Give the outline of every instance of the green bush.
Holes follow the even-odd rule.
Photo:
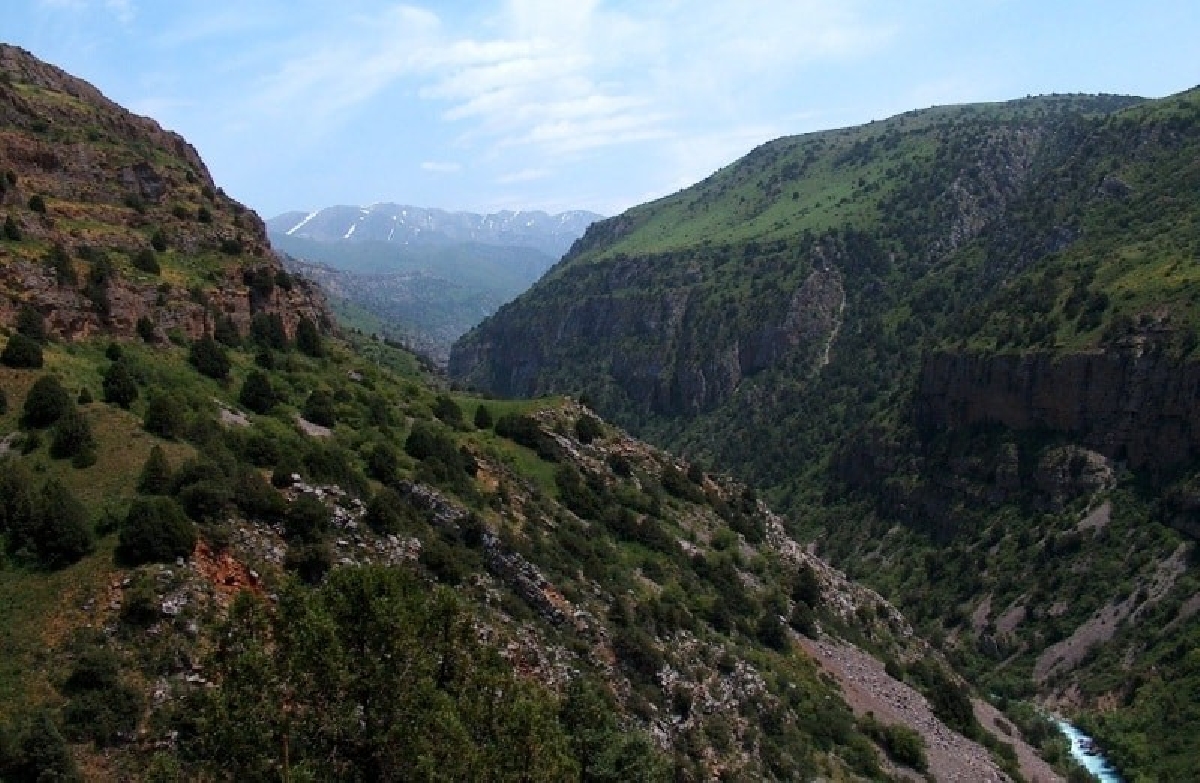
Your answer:
[[[136,331],[140,339],[144,342],[150,344],[156,342],[156,327],[154,321],[146,316],[140,316],[136,323]]]
[[[16,323],[16,331],[43,344],[47,339],[47,334],[44,317],[40,311],[27,304],[22,306],[18,312]]]
[[[33,385],[28,393],[24,404],[23,421],[27,426],[34,428],[44,428],[53,424],[62,416],[74,407],[71,397],[55,375],[43,375]]]
[[[4,349],[0,354],[0,364],[14,368],[23,369],[40,369],[43,365],[43,350],[41,344],[36,340],[24,334],[17,332],[10,337]]]
[[[132,257],[131,263],[134,268],[150,274],[157,275],[161,272],[161,266],[158,260],[154,249],[147,247],[140,250]]]
[[[239,403],[254,413],[265,414],[269,412],[280,399],[271,385],[269,375],[259,370],[253,370],[247,376],[238,397]]]
[[[285,534],[289,540],[300,541],[316,541],[329,529],[330,513],[322,501],[311,494],[305,493],[300,495],[288,506],[284,520]]]
[[[19,226],[13,218],[11,214],[6,216],[3,226],[3,234],[4,238],[10,241],[20,241],[22,238],[22,233]]]
[[[188,421],[182,402],[177,398],[165,392],[152,392],[149,399],[143,421],[143,427],[149,432],[167,439],[177,439],[183,437],[187,431]]]
[[[27,204],[29,209],[34,212],[41,214],[45,214],[47,210],[45,199],[41,194],[35,194],[30,196]]]
[[[594,440],[603,435],[603,426],[599,419],[589,414],[583,414],[577,420],[575,424],[575,431],[577,439],[582,443],[589,444]]]
[[[59,568],[75,562],[92,551],[93,543],[90,520],[87,510],[61,482],[52,478],[47,481],[35,498],[30,539],[24,542],[36,556],[39,562],[49,568]]]
[[[153,562],[170,562],[179,557],[189,557],[195,546],[196,536],[196,526],[190,521],[173,498],[158,496],[135,498],[120,528],[116,557],[120,564],[130,566]]]
[[[86,466],[94,463],[96,442],[87,418],[73,405],[55,424],[50,450],[50,456],[55,459],[76,458]]]
[[[336,412],[333,397],[328,391],[321,389],[315,389],[310,394],[304,404],[302,412],[304,418],[313,423],[324,427],[333,428],[336,423]]]
[[[149,495],[164,495],[169,493],[173,479],[171,467],[161,446],[154,444],[143,466],[137,486],[138,493]]]
[[[225,380],[231,368],[231,362],[224,348],[211,337],[206,335],[192,343],[189,355],[189,361],[201,374],[217,380]]]
[[[126,409],[136,400],[139,394],[138,386],[135,378],[129,367],[128,362],[119,358],[104,371],[102,386],[105,401]]]
[[[490,429],[493,425],[493,419],[488,407],[480,403],[476,409],[474,416],[474,426],[479,429]]]
[[[302,317],[297,324],[295,336],[296,348],[304,354],[315,358],[321,358],[324,354],[324,348],[320,334],[315,323],[307,317]]]

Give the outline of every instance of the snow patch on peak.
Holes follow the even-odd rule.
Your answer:
[[[286,235],[291,235],[310,221],[321,211],[317,210],[310,213],[301,221],[290,229],[285,232]]]
[[[343,237],[343,239],[350,239],[354,232],[357,227],[357,223],[353,223],[349,228]]]

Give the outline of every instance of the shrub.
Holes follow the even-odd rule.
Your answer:
[[[53,424],[74,406],[68,393],[55,375],[43,375],[31,387],[24,404],[23,422],[28,426],[34,428],[44,428]]]
[[[161,228],[157,228],[151,237],[150,242],[153,250],[160,253],[166,251],[168,247],[168,242],[165,234]]]
[[[172,482],[172,471],[164,451],[157,443],[152,448],[142,469],[137,486],[137,491],[142,494],[151,495],[164,495],[169,492]]]
[[[87,510],[61,482],[52,478],[44,484],[35,501],[32,538],[28,543],[40,562],[47,567],[56,568],[68,565],[77,561],[92,550],[93,544],[90,522]]]
[[[79,458],[80,462],[89,465],[94,463],[94,454],[96,443],[88,420],[74,405],[59,418],[54,427],[54,432],[49,454],[54,459]]]
[[[297,324],[295,339],[297,349],[306,355],[316,358],[324,356],[324,348],[320,334],[315,323],[307,317],[302,317]]]
[[[384,484],[392,483],[398,477],[399,469],[399,457],[395,449],[389,443],[377,443],[371,449],[367,456],[367,469],[368,475]]]
[[[116,361],[104,371],[102,387],[105,401],[116,405],[127,410],[130,405],[139,396],[139,390],[134,376],[125,360],[121,359]]]
[[[193,343],[189,355],[189,362],[203,375],[218,380],[223,380],[227,377],[231,367],[231,362],[224,348],[211,337],[206,335]]]
[[[155,325],[151,319],[145,316],[138,317],[136,325],[136,330],[139,337],[144,343],[152,343],[156,342]]]
[[[289,343],[284,325],[281,316],[277,313],[265,313],[261,312],[254,315],[251,320],[250,333],[251,339],[261,347],[276,350],[288,350]]]
[[[45,258],[45,263],[55,274],[56,281],[60,285],[76,285],[79,280],[72,260],[66,248],[60,243],[55,243]]]
[[[8,402],[7,395],[4,389],[0,388],[0,416],[5,415],[8,410]]]
[[[268,376],[260,370],[253,370],[247,376],[238,397],[239,403],[254,413],[265,414],[269,412],[279,400],[271,384]]]
[[[396,491],[388,487],[384,487],[368,501],[364,521],[371,529],[380,534],[394,534],[399,533],[406,529],[406,522],[412,517],[404,512],[410,508]]]
[[[236,325],[230,316],[226,315],[217,318],[214,326],[213,335],[215,340],[222,345],[232,348],[236,348],[240,346],[241,342],[241,336]]]
[[[6,216],[3,226],[3,235],[5,239],[12,241],[20,241],[22,238],[22,233],[19,226],[13,218],[11,214]]]
[[[64,783],[81,783],[84,779],[77,767],[69,747],[48,710],[40,710],[19,727],[12,749],[2,748],[8,757],[0,760],[6,763],[0,769],[6,780],[21,781],[60,781]]]
[[[302,541],[314,541],[320,538],[329,528],[329,511],[321,501],[312,494],[305,493],[298,496],[288,507],[284,520],[285,535],[289,540]]]
[[[439,419],[448,425],[457,428],[461,427],[464,422],[463,412],[457,403],[450,396],[443,394],[439,394],[436,398],[433,407],[433,414]]]
[[[172,498],[159,496],[135,498],[121,526],[116,556],[120,564],[132,566],[153,562],[170,562],[179,557],[188,557],[194,548],[196,539],[196,530],[194,525],[184,514],[181,508]]]
[[[183,437],[187,430],[187,419],[181,402],[174,396],[164,392],[155,392],[150,395],[142,426],[149,432],[168,439],[175,439]]]
[[[202,223],[211,223],[213,218],[210,210],[204,205],[200,205],[197,210],[197,220]]]
[[[475,427],[479,429],[488,429],[492,427],[493,423],[493,419],[488,407],[480,403],[476,409],[473,421]]]
[[[162,271],[154,249],[147,247],[140,250],[132,257],[131,263],[134,268],[147,273],[157,275]]]
[[[327,390],[317,389],[312,391],[306,400],[303,407],[303,417],[320,426],[332,428],[336,423],[336,414],[333,397]]]
[[[27,304],[21,307],[17,315],[16,326],[17,332],[41,343],[46,342],[47,336],[44,317],[39,310]]]
[[[69,735],[75,740],[91,740],[101,747],[114,744],[123,736],[132,735],[141,706],[137,691],[121,682],[119,676],[119,657],[108,648],[92,646],[83,651],[61,690],[70,699],[63,712],[64,722]]]
[[[581,443],[588,444],[603,435],[603,427],[600,421],[596,417],[589,414],[583,414],[577,420],[575,424],[575,430],[576,436]]]
[[[332,548],[327,541],[319,541],[300,542],[289,544],[284,564],[285,568],[296,573],[301,580],[308,584],[318,584],[333,567],[334,554]]]
[[[41,194],[33,194],[28,201],[28,207],[30,210],[40,214],[45,214],[47,210],[45,199]]]
[[[24,369],[40,369],[43,365],[43,352],[41,344],[36,340],[19,332],[12,335],[0,356],[0,363],[13,368]]]

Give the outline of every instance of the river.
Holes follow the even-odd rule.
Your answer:
[[[1101,753],[1089,754],[1085,752],[1086,744],[1092,742],[1090,738],[1073,725],[1059,718],[1054,718],[1055,722],[1060,730],[1070,741],[1070,751],[1074,759],[1080,763],[1085,769],[1102,783],[1123,783],[1122,778]]]

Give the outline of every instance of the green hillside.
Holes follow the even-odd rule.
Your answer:
[[[107,101],[89,86],[15,48],[0,49],[0,207],[7,225],[0,243],[0,780],[31,780],[881,780],[975,772],[994,779],[1046,776],[1028,743],[1065,769],[1065,747],[1029,709],[989,718],[969,687],[888,602],[803,549],[751,487],[639,442],[569,397],[511,401],[453,391],[392,341],[334,331],[330,311],[312,286],[285,271],[256,216],[220,192],[187,142]]]
[[[1029,699],[1090,721],[1130,778],[1176,779],[1195,751],[1191,719],[1163,727],[1155,716],[1170,711],[1157,678],[1164,667],[1190,684],[1186,655],[1200,601],[1193,565],[1195,455],[1200,453],[1200,417],[1194,395],[1200,292],[1195,265],[1200,243],[1200,90],[1152,101],[1109,96],[1056,96],[913,112],[870,125],[772,141],[691,188],[598,224],[544,280],[455,344],[450,374],[464,384],[516,396],[562,392],[584,395],[606,416],[653,441],[741,476],[789,513],[792,531],[901,605],[1000,704]]]

